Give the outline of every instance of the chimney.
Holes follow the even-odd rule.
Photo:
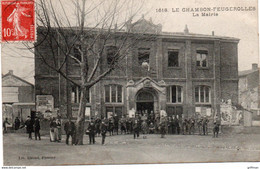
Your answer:
[[[8,74],[13,75],[13,70],[9,70]]]
[[[212,31],[212,36],[214,36],[214,31]]]
[[[258,70],[258,64],[257,63],[253,63],[252,66],[252,70]]]
[[[184,34],[188,34],[189,32],[187,24],[185,25]]]

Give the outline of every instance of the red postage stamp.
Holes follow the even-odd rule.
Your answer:
[[[2,42],[19,41],[35,41],[35,6],[34,8],[35,3],[34,0],[3,0],[1,1],[2,23],[2,29],[1,27],[2,35]]]

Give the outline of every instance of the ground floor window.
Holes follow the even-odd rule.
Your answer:
[[[172,85],[174,86],[168,86],[167,89],[167,102],[170,103],[182,103],[183,97],[182,87],[180,86]]]
[[[180,118],[181,118],[183,113],[183,107],[181,106],[167,106],[166,112],[167,114],[167,116],[174,116],[176,119],[177,114],[179,117]]]
[[[106,85],[105,88],[105,102],[108,103],[122,103],[123,101],[122,96],[123,98],[123,90],[121,85]]]
[[[210,103],[211,99],[210,101],[210,87],[208,86],[196,86],[195,89],[195,99],[196,103]]]
[[[108,118],[112,116],[113,116],[117,115],[120,119],[123,115],[123,107],[121,106],[106,106],[106,115],[105,113],[106,118]]]

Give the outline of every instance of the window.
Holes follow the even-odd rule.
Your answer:
[[[115,46],[108,46],[106,47],[107,57],[107,62],[109,65],[113,65],[117,60],[119,55],[118,52],[118,48]]]
[[[145,62],[149,63],[150,49],[151,48],[139,48],[138,51],[138,61],[139,65],[142,65],[143,62]]]
[[[118,85],[106,85],[105,88],[105,102],[108,103],[122,103],[122,99],[123,101],[122,96],[123,96],[122,91],[123,93],[122,88],[122,86]]]
[[[208,51],[204,50],[197,50],[196,61],[196,66],[199,67],[207,67],[207,61]]]
[[[81,54],[79,50],[81,50],[81,46],[79,45],[75,45],[74,50],[73,48],[74,56],[74,57],[78,59],[80,62],[81,60]]]
[[[198,103],[210,103],[210,87],[206,86],[198,86],[196,87],[195,88],[195,102]]]
[[[79,87],[74,85],[73,87],[72,85],[71,92],[71,103],[80,103],[80,95],[81,97],[80,89]],[[88,103],[90,103],[90,94],[89,90],[87,90],[86,95],[87,104]]]
[[[177,50],[168,50],[168,67],[179,67],[179,60],[178,59],[179,55],[179,51]]]
[[[174,86],[176,85],[167,87],[167,102],[174,103],[182,103],[183,99],[181,98],[183,98],[182,87],[180,86]]]

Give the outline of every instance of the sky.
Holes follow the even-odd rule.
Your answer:
[[[258,46],[259,48],[258,39],[258,22],[257,13],[258,11],[257,0],[190,0],[144,0],[142,8],[133,19],[133,22],[139,19],[144,14],[145,19],[149,20],[151,16],[154,24],[162,24],[162,30],[166,32],[183,32],[186,24],[188,25],[189,32],[210,35],[213,30],[216,36],[225,36],[239,38],[240,40],[238,47],[238,66],[240,71],[243,70],[251,69],[252,63],[258,63],[259,61]],[[10,70],[14,70],[14,74],[34,84],[34,55],[30,52],[20,43],[3,43],[1,51],[2,70],[2,74],[6,74]],[[216,12],[212,11],[213,7],[255,7],[256,10],[250,11],[224,11]],[[211,8],[211,13],[210,14],[219,16],[201,16],[201,12],[195,12],[200,16],[194,17],[192,12],[185,12],[189,8]],[[67,2],[64,7],[71,9],[66,11],[69,16],[74,14],[73,9],[67,0],[62,2]],[[136,0],[132,0],[133,2],[127,4],[134,4],[133,11],[140,2]],[[53,0],[55,6],[60,10],[60,7],[57,0]],[[119,17],[123,18],[124,8],[122,8],[122,13],[119,13]],[[167,8],[167,12],[159,12],[160,8],[163,9]],[[179,12],[171,12],[173,7],[175,10],[179,9]],[[184,7],[185,11],[182,11]]]

